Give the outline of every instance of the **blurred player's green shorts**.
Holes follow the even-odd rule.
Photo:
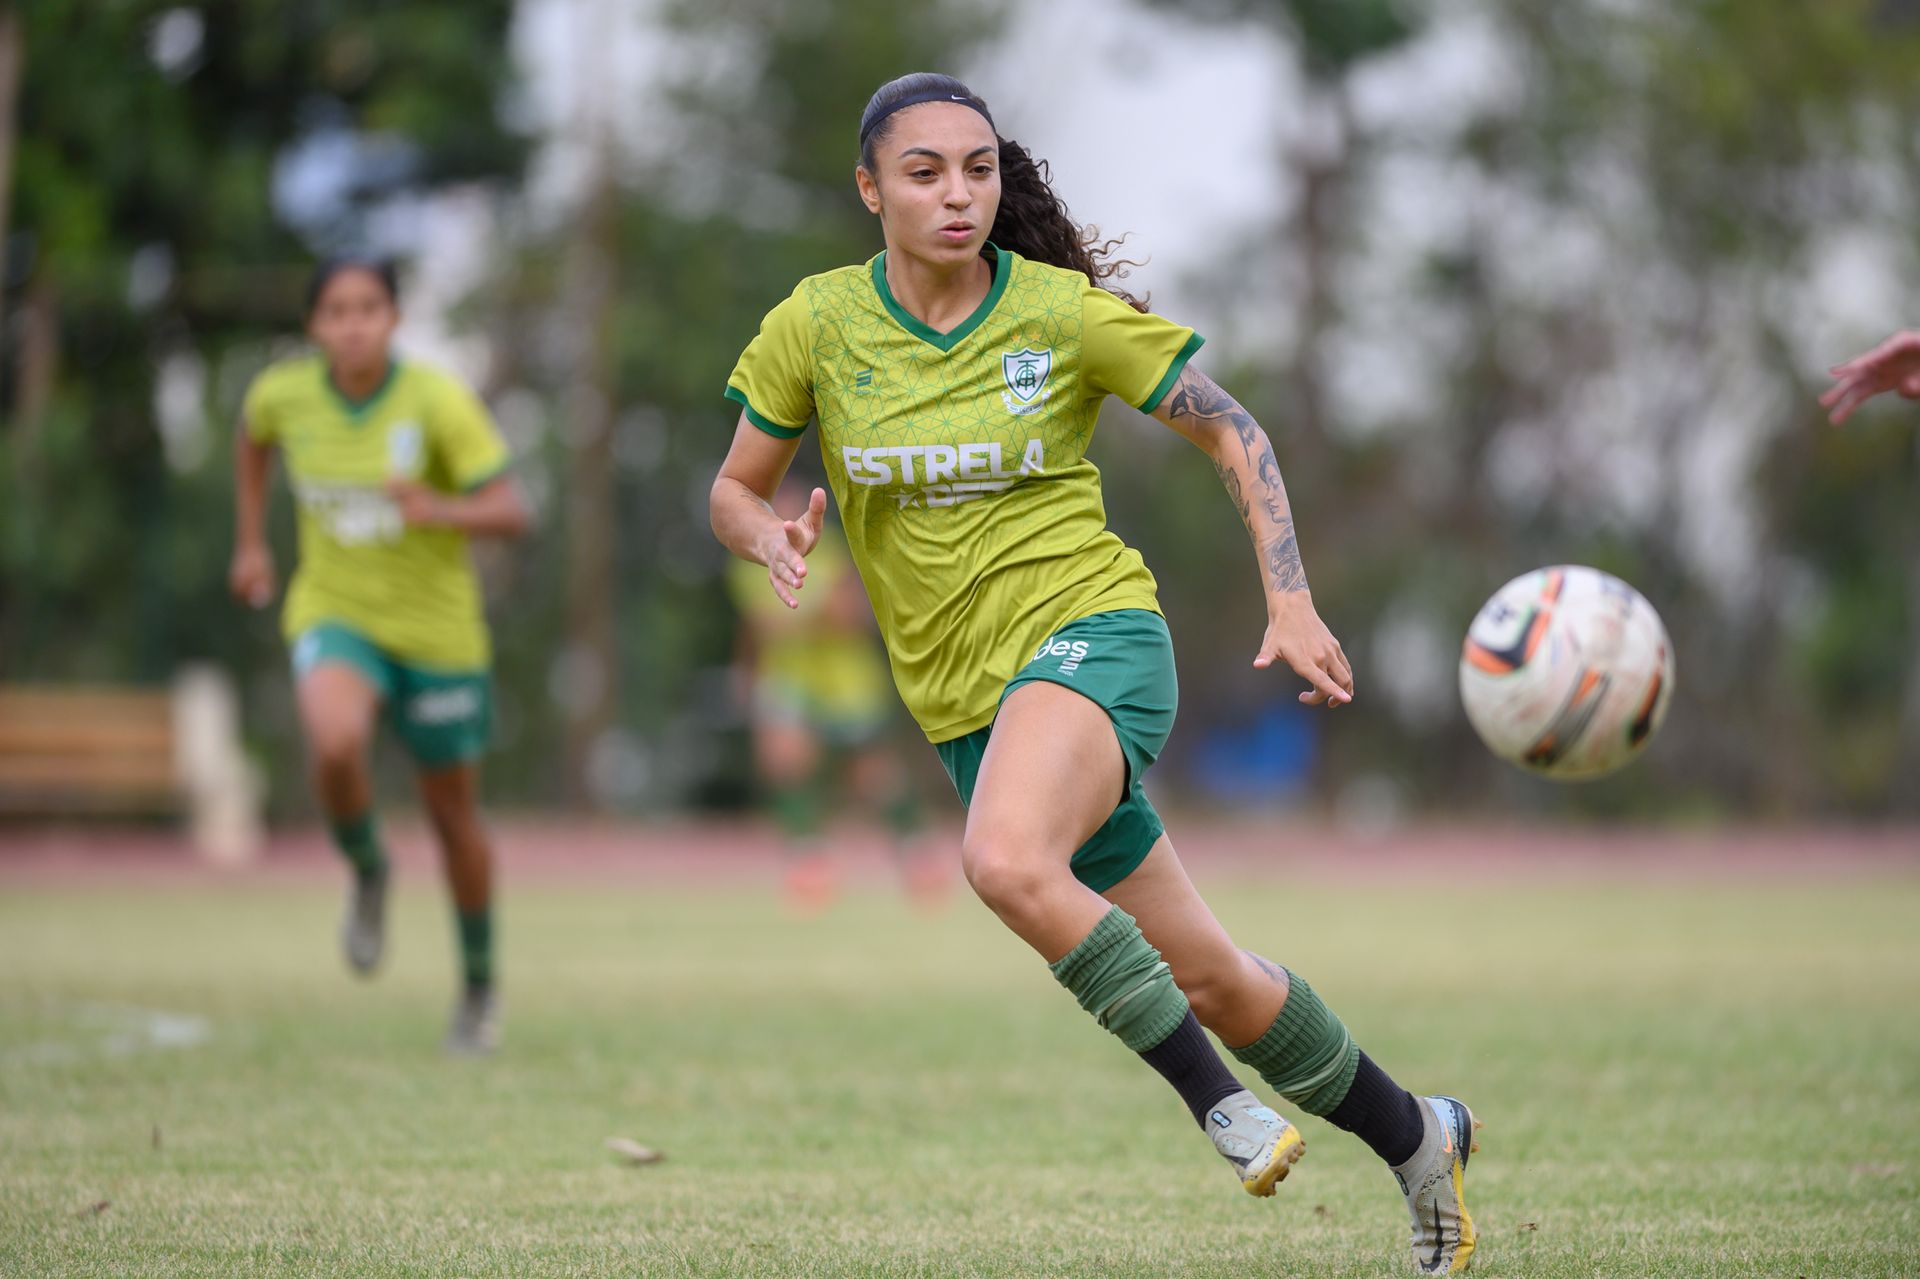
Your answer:
[[[1049,681],[1074,690],[1103,707],[1111,720],[1128,767],[1125,796],[1101,828],[1071,857],[1071,871],[1089,888],[1099,893],[1122,881],[1140,865],[1164,831],[1164,824],[1142,790],[1142,779],[1170,736],[1177,710],[1178,694],[1172,643],[1164,618],[1148,610],[1122,610],[1092,615],[1059,629],[1008,683],[1000,701],[1024,684]],[[970,802],[992,725],[935,747],[964,804]]]
[[[471,762],[483,754],[488,743],[492,716],[490,677],[487,671],[448,671],[411,665],[395,658],[354,628],[338,622],[319,622],[300,633],[292,647],[292,665],[296,679],[327,663],[346,664],[362,674],[379,694],[385,715],[411,756],[424,768],[435,769]]]

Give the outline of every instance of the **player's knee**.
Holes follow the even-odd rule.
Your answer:
[[[371,734],[364,726],[348,723],[332,723],[313,726],[309,733],[309,744],[314,766],[322,775],[338,775],[363,767],[371,744]]]
[[[1019,909],[1022,903],[1035,901],[1043,895],[1051,882],[1061,873],[1034,850],[1026,849],[1016,840],[975,834],[970,832],[962,845],[962,867],[970,885],[983,902],[998,913]]]

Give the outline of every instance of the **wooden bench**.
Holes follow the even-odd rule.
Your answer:
[[[185,668],[170,688],[38,684],[0,686],[0,817],[187,816],[194,845],[206,859],[229,864],[249,860],[261,845],[260,783],[239,745],[237,703],[226,675],[212,667]]]

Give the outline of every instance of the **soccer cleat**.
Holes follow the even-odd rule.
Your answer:
[[[1479,1147],[1473,1133],[1482,1126],[1463,1103],[1448,1096],[1420,1098],[1425,1128],[1420,1146],[1407,1162],[1392,1169],[1407,1201],[1412,1225],[1412,1256],[1416,1270],[1424,1274],[1458,1274],[1467,1271],[1476,1245],[1476,1231],[1463,1198],[1463,1174],[1469,1158]]]
[[[368,975],[378,966],[384,951],[386,896],[389,872],[384,868],[366,877],[356,875],[351,884],[346,914],[342,928],[342,944],[347,963],[357,974]]]
[[[490,1055],[499,1047],[501,1037],[499,1000],[491,986],[467,987],[457,1007],[444,1046],[449,1056],[476,1057]]]
[[[1304,1151],[1304,1140],[1295,1127],[1244,1089],[1220,1100],[1208,1113],[1204,1127],[1217,1150],[1234,1168],[1245,1191],[1260,1198],[1274,1195],[1276,1185],[1285,1178]]]

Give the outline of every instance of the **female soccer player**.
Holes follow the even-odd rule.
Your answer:
[[[825,517],[824,491],[787,519],[768,504],[814,417],[846,536],[880,622],[899,690],[968,804],[962,867],[980,899],[1043,958],[1084,1009],[1169,1080],[1250,1193],[1267,1196],[1304,1149],[1300,1133],[1238,1084],[1200,1027],[1210,1028],[1282,1096],[1362,1138],[1393,1168],[1412,1216],[1415,1265],[1427,1273],[1465,1270],[1476,1240],[1461,1189],[1475,1121],[1456,1099],[1412,1097],[1376,1066],[1302,978],[1235,945],[1192,886],[1140,782],[1171,730],[1177,696],[1171,643],[1145,563],[1106,528],[1097,470],[1084,457],[1102,400],[1111,393],[1157,418],[1210,455],[1254,540],[1270,620],[1253,665],[1283,661],[1312,685],[1302,702],[1337,707],[1354,693],[1349,662],[1314,610],[1271,443],[1244,409],[1189,362],[1202,339],[1100,285],[1113,272],[1050,189],[1046,169],[997,132],[986,103],[954,78],[920,72],[882,85],[862,113],[856,185],[880,224],[886,249],[867,263],[810,277],[768,314],[725,391],[743,410],[710,500],[715,535],[738,556],[766,565],[771,591],[794,607]]]
[[[948,872],[919,842],[920,808],[912,781],[892,740],[897,707],[867,601],[843,540],[829,527],[808,555],[813,587],[803,609],[790,610],[768,592],[765,574],[749,561],[735,560],[726,580],[741,618],[736,665],[751,686],[747,698],[755,767],[790,852],[784,888],[795,909],[810,914],[827,907],[837,892],[841,866],[820,840],[837,781],[888,828],[905,886],[915,900],[931,907],[945,894]],[[791,506],[804,502],[807,491],[788,476],[774,501]]]
[[[485,407],[473,393],[446,373],[393,357],[389,345],[399,317],[394,269],[388,264],[341,258],[320,265],[308,287],[306,329],[319,354],[274,364],[259,375],[247,393],[236,443],[236,546],[230,572],[230,589],[253,607],[265,607],[275,592],[275,569],[263,529],[273,454],[283,453],[298,508],[299,559],[282,612],[316,792],[354,877],[342,936],[347,962],[361,974],[373,971],[383,951],[388,863],[374,823],[368,754],[381,712],[417,762],[420,793],[440,843],[455,908],[465,982],[446,1043],[450,1052],[481,1055],[497,1047],[500,1019],[492,972],[491,849],[478,813],[478,766],[490,726],[489,637],[467,545],[470,535],[518,536],[529,516],[507,471],[508,453]]]

